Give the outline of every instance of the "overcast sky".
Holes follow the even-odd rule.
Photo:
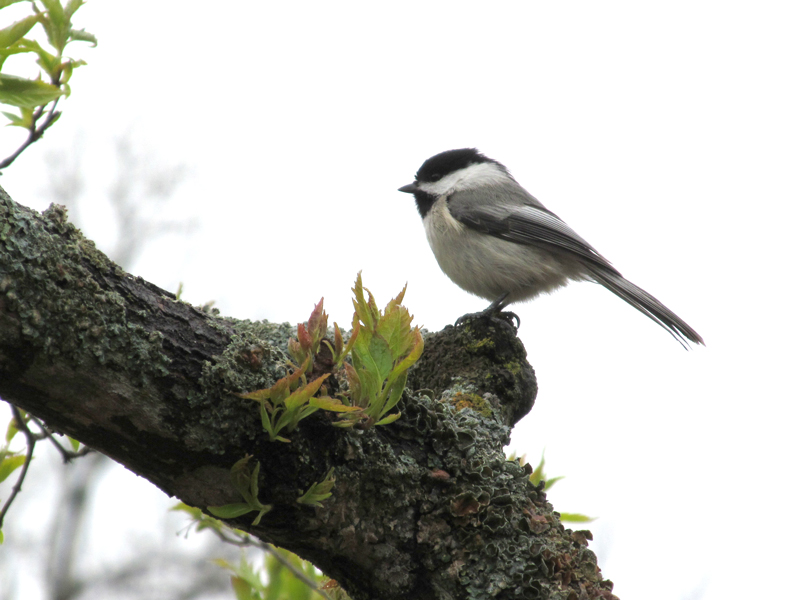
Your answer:
[[[173,292],[183,281],[184,299],[199,304],[213,299],[224,315],[298,323],[321,297],[339,324],[351,322],[350,288],[358,270],[382,304],[408,283],[407,303],[417,322],[434,331],[487,304],[451,284],[436,265],[411,197],[398,192],[428,156],[447,149],[471,146],[504,163],[520,183],[610,259],[622,273],[673,309],[703,336],[708,347],[684,351],[668,334],[598,285],[580,284],[515,308],[523,323],[519,331],[539,380],[539,396],[531,413],[516,427],[510,448],[536,461],[545,448],[550,475],[567,475],[549,494],[556,509],[595,515],[593,547],[621,599],[788,597],[784,575],[797,571],[798,443],[798,217],[800,149],[800,10],[795,2],[355,2],[92,1],[78,11],[76,22],[98,36],[99,47],[78,52],[90,65],[77,70],[61,121],[5,173],[0,183],[17,201],[43,210],[47,152],[72,151],[89,177],[89,194],[101,198],[110,184],[114,138],[127,132],[160,164],[186,164],[190,173],[167,214],[199,221],[194,236],[159,239],[131,271]],[[115,236],[106,211],[96,204],[84,231],[102,246]],[[19,141],[5,129],[0,144],[4,157]]]

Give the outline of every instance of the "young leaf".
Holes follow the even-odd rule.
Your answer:
[[[7,104],[23,108],[35,108],[48,103],[65,94],[57,87],[39,80],[31,80],[0,73],[0,103]]]
[[[303,323],[298,323],[297,328],[298,340],[302,349],[307,352],[310,352],[312,348],[312,338],[310,334]]]
[[[231,576],[231,583],[235,596],[236,600],[256,600],[260,597],[258,594],[249,583],[242,578],[234,575],[235,576]]]
[[[550,489],[555,483],[562,479],[566,476],[557,476],[559,477],[555,477],[547,479],[546,478],[544,489],[546,491]]]
[[[393,311],[402,304],[403,299],[407,289],[407,282],[401,291],[394,299],[390,300],[385,309],[384,313],[389,313]]]
[[[323,305],[324,297],[315,306],[308,320],[308,329],[312,339],[312,350],[316,353],[319,348],[319,343],[326,334],[327,332],[327,315],[323,309]]]
[[[7,446],[18,432],[19,430],[17,427],[16,419],[12,418],[9,423],[7,427],[6,435],[5,438],[6,444]]]
[[[254,510],[248,503],[235,503],[219,506],[210,506],[206,508],[216,517],[226,519],[230,519],[238,517],[248,513]]]
[[[418,327],[415,327],[414,332],[414,344],[409,354],[398,363],[389,375],[388,380],[391,383],[402,373],[406,371],[417,362],[423,352],[424,346],[424,342]]]
[[[580,523],[591,522],[597,519],[582,514],[576,513],[560,513],[560,520],[563,522],[571,522]]]
[[[5,457],[0,463],[0,482],[4,481],[9,476],[18,468],[24,464],[26,459],[26,455],[11,455]]]
[[[66,18],[70,19],[80,6],[86,3],[84,0],[69,0],[65,6],[64,11]]]
[[[353,412],[363,410],[357,406],[350,406],[343,404],[340,400],[325,396],[326,397],[315,398],[311,398],[309,402],[314,407],[333,412]]]
[[[407,372],[405,372],[392,384],[390,384],[390,394],[385,404],[378,415],[378,418],[383,417],[384,414],[393,408],[399,401],[405,388],[407,380]]]
[[[260,471],[260,462],[257,460],[256,465],[251,474],[250,481],[250,487],[249,491],[251,496],[256,501],[258,497],[258,475]]]
[[[395,421],[401,417],[401,413],[399,412],[390,415],[380,420],[375,423],[376,426],[381,425],[386,425],[391,423]]]
[[[301,388],[299,388],[291,394],[284,402],[285,405],[289,411],[297,408],[308,401],[319,389],[322,384],[331,374],[327,373]]]
[[[9,47],[27,34],[40,19],[39,15],[31,15],[0,30],[0,49],[4,49]]]
[[[343,337],[339,328],[338,323],[334,322],[334,338],[333,357],[335,362],[338,362],[342,354],[344,347]]]
[[[331,490],[335,483],[334,468],[331,468],[322,481],[314,484],[303,494],[297,498],[297,503],[308,504],[315,506],[321,507],[321,502],[332,495]]]
[[[91,43],[93,46],[97,46],[97,39],[95,35],[88,32],[83,29],[78,30],[70,29],[69,34],[69,41],[83,41]]]
[[[231,469],[231,480],[234,486],[245,499],[248,499],[250,491],[251,471],[247,465],[252,456],[247,454],[245,457],[237,461]]]

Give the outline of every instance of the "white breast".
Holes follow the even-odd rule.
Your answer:
[[[440,267],[447,276],[462,289],[491,301],[508,292],[510,302],[530,299],[541,293],[550,292],[566,284],[569,279],[582,279],[580,264],[569,256],[542,248],[515,243],[472,230],[455,219],[447,208],[446,196],[437,200],[423,220],[428,241]]]

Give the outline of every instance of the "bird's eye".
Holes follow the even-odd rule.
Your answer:
[[[443,175],[440,173],[435,173],[430,176],[430,181],[432,182],[436,182],[442,179]]]

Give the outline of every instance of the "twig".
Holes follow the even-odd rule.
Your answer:
[[[24,420],[19,410],[16,406],[11,405],[12,412],[18,428],[23,432],[27,442],[27,451],[25,461],[16,482],[13,487],[10,495],[0,511],[0,529],[2,529],[4,519],[9,509],[17,494],[21,491],[22,485],[33,457],[34,448],[37,441],[35,434],[32,433]]]
[[[63,463],[68,463],[75,459],[89,454],[92,450],[85,446],[77,451],[68,450],[61,445],[55,438],[50,430],[37,418],[32,416],[31,419],[43,433],[37,439],[47,439],[53,443],[62,456]]]
[[[28,137],[24,143],[11,155],[5,159],[0,164],[0,176],[2,170],[11,165],[27,147],[39,140],[43,135],[46,129],[50,127],[61,113],[54,111],[60,98],[57,98],[40,127],[36,127],[36,122],[43,115],[44,111],[43,107],[38,107],[32,117],[32,121]]]

